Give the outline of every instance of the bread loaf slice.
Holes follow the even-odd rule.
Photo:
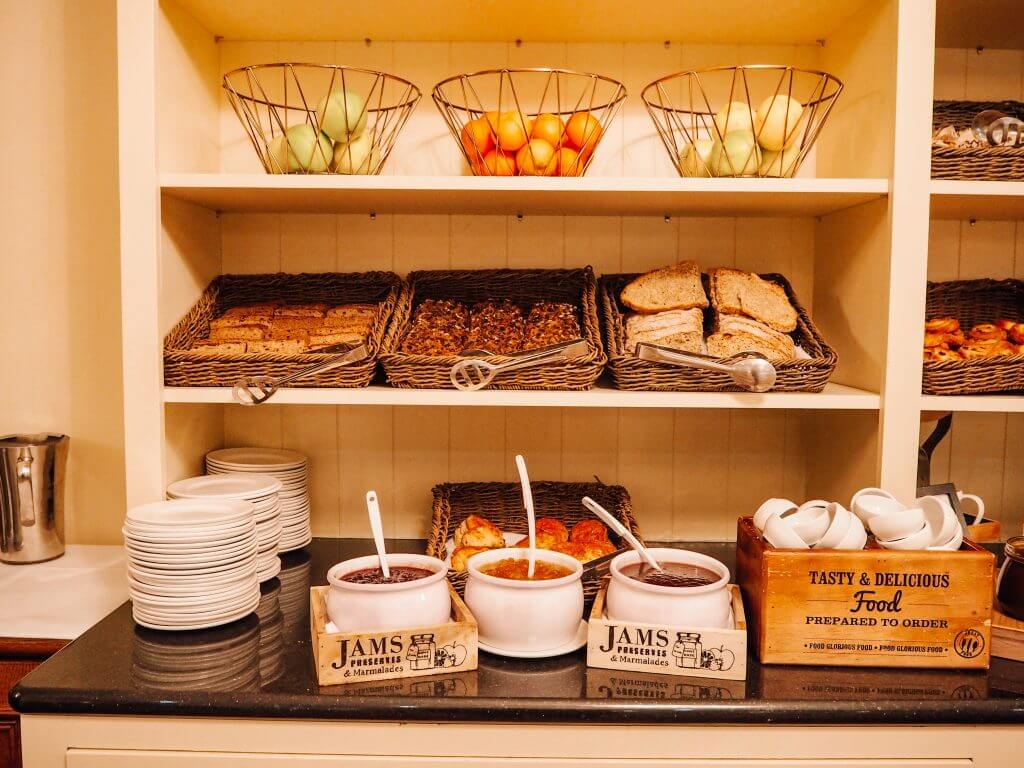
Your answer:
[[[256,341],[264,338],[266,334],[266,326],[263,324],[246,324],[231,326],[211,327],[210,336],[210,340],[219,342],[226,341]]]
[[[247,351],[251,353],[296,354],[306,351],[307,346],[306,342],[299,340],[265,340],[257,341],[247,342]]]
[[[790,360],[795,357],[795,344],[792,338],[752,319],[736,315],[716,314],[715,330],[707,339],[708,354],[718,358],[727,357],[743,352],[759,352],[770,360],[778,362]]]
[[[235,354],[246,352],[246,342],[214,342],[207,340],[201,340],[192,347],[190,351],[208,355]]]
[[[684,310],[672,310],[650,315],[633,314],[626,317],[626,348],[632,354],[638,342],[650,343],[690,352],[701,353],[703,349],[703,313],[699,308]]]
[[[306,304],[285,305],[278,307],[275,311],[275,317],[322,317],[326,314],[328,307],[327,303],[310,303]]]
[[[675,265],[652,271],[638,277],[626,285],[621,291],[620,298],[624,305],[640,313],[651,314],[674,309],[707,308],[708,299],[701,282],[700,268],[694,261],[687,261]]]
[[[733,315],[744,315],[760,322],[778,331],[789,332],[795,330],[797,323],[797,314],[781,285],[763,279],[755,274],[731,268],[717,268],[708,270],[712,305],[718,312]]]

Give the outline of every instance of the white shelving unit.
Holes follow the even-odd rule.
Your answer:
[[[631,4],[602,0],[584,4],[534,0],[483,9],[468,0],[386,0],[365,7],[295,0],[284,15],[274,0],[166,0],[119,4],[120,103],[142,105],[120,115],[124,341],[129,504],[156,498],[168,482],[198,470],[205,450],[227,444],[289,445],[314,459],[314,528],[320,534],[362,535],[352,513],[364,489],[374,484],[397,513],[391,534],[420,535],[428,519],[430,486],[439,481],[502,479],[510,474],[512,453],[526,451],[539,477],[617,481],[629,488],[649,538],[731,537],[736,515],[772,495],[844,497],[857,486],[882,484],[905,498],[915,493],[920,413],[941,410],[1018,411],[1015,398],[924,398],[919,393],[925,281],[929,278],[929,231],[965,219],[1016,221],[1024,199],[1013,185],[930,181],[928,140],[936,65],[936,2],[895,0],[785,1],[762,7],[744,0]],[[601,386],[588,393],[391,390],[290,389],[259,409],[236,407],[225,388],[163,388],[161,339],[215,276],[225,273],[591,266],[600,274],[648,269],[681,258],[786,274],[841,361],[832,382],[822,394],[628,393]],[[705,66],[755,62],[788,63],[831,72],[846,88],[799,179],[678,179],[638,96],[643,84],[670,72]],[[286,60],[341,63],[382,69],[411,79],[425,93],[380,177],[269,176],[263,173],[219,87],[222,73],[243,64]],[[607,73],[623,81],[630,95],[584,179],[472,178],[428,95],[433,83],[453,73],[502,66],[559,66]],[[972,17],[941,2],[942,29]]]

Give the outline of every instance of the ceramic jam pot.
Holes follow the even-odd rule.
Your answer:
[[[341,577],[359,570],[380,567],[377,555],[355,558],[338,563],[330,569],[327,576],[330,588],[327,598],[327,614],[339,632],[385,631],[435,626],[446,623],[451,616],[451,600],[446,576],[447,568],[441,560],[426,555],[389,553],[385,556],[390,567],[406,566],[428,570],[432,575],[419,579],[395,584],[364,584],[344,581]]]
[[[1014,618],[1024,621],[1024,535],[1008,538],[1004,550],[1005,557],[998,574],[996,584],[996,597],[1004,613]]]
[[[683,627],[732,628],[731,599],[728,587],[730,576],[728,568],[716,559],[692,551],[668,548],[647,548],[660,564],[677,563],[699,566],[716,574],[719,578],[712,583],[696,587],[672,587],[645,583],[624,574],[621,569],[641,562],[639,553],[631,550],[614,558],[610,565],[610,580],[606,597],[606,608],[609,619],[616,621]]]
[[[583,612],[582,565],[574,557],[547,550],[537,550],[537,560],[569,568],[571,573],[560,578],[541,580],[520,580],[500,578],[482,572],[480,568],[504,559],[528,559],[527,549],[522,548],[503,548],[475,554],[467,563],[468,577],[465,592],[465,602],[477,620],[480,642],[495,648],[524,653],[553,649],[568,644],[578,633]]]

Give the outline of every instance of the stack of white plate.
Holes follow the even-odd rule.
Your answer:
[[[308,634],[311,578],[311,558],[307,552],[299,552],[287,557],[278,576],[281,586],[279,598],[279,606],[284,618],[285,632],[290,636]]]
[[[136,685],[150,689],[168,691],[229,691],[255,689],[259,684],[259,629],[254,619],[235,623],[231,627],[195,634],[181,633],[165,634],[137,628],[133,643],[132,662],[132,679]]]
[[[274,582],[261,587],[261,598],[256,610],[256,615],[259,621],[259,644],[258,648],[260,685],[265,686],[282,676],[284,669],[284,644],[283,640],[284,620],[279,603],[280,584]]]
[[[288,552],[308,545],[312,539],[310,524],[310,504],[308,492],[308,461],[305,455],[289,450],[266,448],[246,447],[215,450],[205,456],[207,472],[212,475],[240,472],[265,474],[277,478],[283,484],[279,494],[281,509],[282,531],[279,552]]]
[[[279,493],[282,487],[281,481],[269,475],[248,473],[230,473],[222,475],[206,475],[185,479],[171,484],[167,489],[167,497],[172,498],[242,500],[252,502],[255,518],[258,549],[257,558],[257,576],[261,583],[269,580],[277,575],[281,567],[278,554],[283,527],[281,516]]]
[[[129,510],[123,530],[125,545],[129,556],[128,571],[134,619],[139,624],[153,629],[174,630],[202,629],[229,623],[252,613],[259,601],[260,595],[256,572],[257,554],[256,526],[251,502],[213,499],[179,499],[148,504]]]

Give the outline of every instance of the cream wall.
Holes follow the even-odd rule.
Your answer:
[[[0,123],[4,183],[0,191],[0,433],[49,430],[71,435],[68,495],[68,540],[80,543],[119,542],[125,495],[124,484],[117,176],[116,0],[0,0],[0,102],[4,115]]]

